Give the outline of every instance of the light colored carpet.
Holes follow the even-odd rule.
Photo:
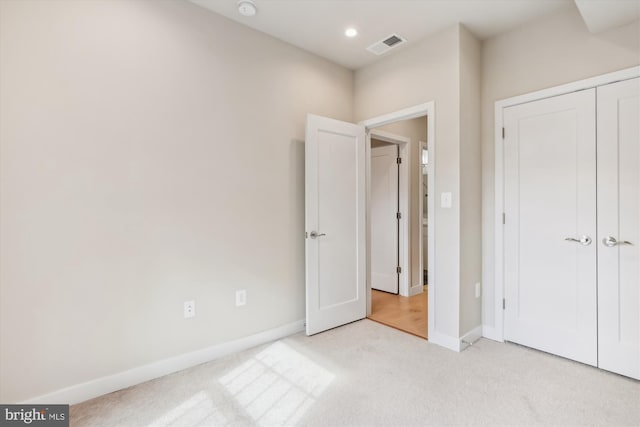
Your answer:
[[[299,334],[80,404],[71,407],[71,426],[144,426],[148,425],[203,426],[297,425],[312,426],[506,425],[640,425],[640,382],[537,351],[510,344],[503,344],[484,339],[459,354],[431,344],[424,340],[368,320],[364,320],[311,337]]]

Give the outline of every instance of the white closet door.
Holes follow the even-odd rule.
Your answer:
[[[370,207],[371,217],[371,288],[397,294],[398,290],[398,221],[396,215],[398,211],[398,167],[396,159],[398,158],[398,148],[395,144],[386,146],[371,148],[371,203]]]
[[[598,87],[598,253],[598,319],[599,341],[599,367],[624,375],[640,379],[640,96],[640,79],[635,79]]]
[[[505,137],[504,143],[505,165],[505,297],[505,339],[514,342],[592,365],[597,365],[596,243],[590,241],[596,237],[596,165],[595,88],[511,107],[504,109]]]

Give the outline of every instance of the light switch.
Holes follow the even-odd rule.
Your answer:
[[[452,206],[452,193],[450,192],[445,192],[441,193],[441,207],[444,208],[451,208]]]

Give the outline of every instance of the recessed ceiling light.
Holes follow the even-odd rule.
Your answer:
[[[351,38],[357,36],[358,32],[355,28],[348,28],[345,30],[345,34],[346,36]]]
[[[254,16],[257,12],[257,8],[253,0],[239,0],[238,3],[238,10],[241,15],[246,16]]]

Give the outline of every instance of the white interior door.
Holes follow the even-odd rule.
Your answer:
[[[599,367],[621,374],[640,379],[640,98],[640,78],[598,87],[598,242],[598,305]]]
[[[398,180],[399,176],[397,160],[398,156],[398,147],[392,144],[371,148],[371,194],[370,207],[371,235],[370,239],[371,249],[371,288],[397,294],[399,285],[398,266],[398,221],[397,216],[398,208]]]
[[[306,334],[310,335],[366,317],[365,270],[366,265],[365,238],[365,127],[309,114],[307,118],[305,150],[306,294]]]
[[[596,257],[596,243],[590,240],[596,238],[596,177],[595,88],[506,108],[504,112],[505,134],[504,146],[505,186],[504,264],[505,290],[505,339],[511,341],[592,365],[597,365]]]

